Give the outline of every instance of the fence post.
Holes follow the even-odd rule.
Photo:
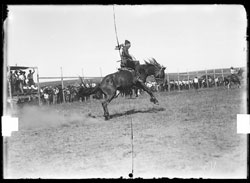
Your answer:
[[[187,69],[188,82],[188,87],[190,91],[190,85],[189,78],[190,80],[189,75],[189,71]]]
[[[40,88],[39,75],[38,66],[37,68],[37,76],[38,90],[38,102],[40,106],[41,104],[41,96],[40,91],[41,89]]]
[[[216,76],[215,71],[215,69],[213,70],[214,74],[214,79],[215,87],[217,87],[217,83],[215,81]]]
[[[9,89],[9,93],[10,103],[11,108],[13,111],[13,103],[12,98],[13,100],[12,94],[13,90],[12,92],[12,86],[13,84],[10,77],[10,66],[7,67],[8,71],[7,69],[7,75],[6,73],[7,77],[8,84],[6,88]],[[6,105],[6,101],[4,101],[4,106],[4,110],[8,109],[7,108]],[[4,100],[7,98],[8,97],[4,97]],[[5,110],[4,113],[5,116],[6,112]],[[6,72],[5,70],[4,72]]]
[[[100,75],[102,79],[102,68],[100,66],[99,71],[100,69]]]
[[[198,79],[198,88],[200,88],[199,78],[198,75],[198,71],[196,71],[196,76]]]
[[[224,77],[223,69],[221,69],[221,71],[223,82],[224,87],[225,86]]]
[[[167,78],[168,88],[169,93],[170,91],[170,83],[169,74],[167,74]]]
[[[62,67],[60,67],[61,71],[61,77],[62,89],[63,99],[63,103],[65,103],[65,100],[64,89],[63,76]]]
[[[84,75],[83,68],[82,69],[82,77],[84,80]]]
[[[207,88],[209,88],[208,78],[207,73],[207,69],[205,70],[206,74],[206,80]]]
[[[179,75],[179,70],[178,72],[178,89],[180,92],[180,88]]]

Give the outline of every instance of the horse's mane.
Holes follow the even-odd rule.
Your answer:
[[[156,67],[157,69],[161,69],[163,67],[153,58],[149,59],[147,60],[149,61],[144,60],[144,61],[146,65],[150,65]]]

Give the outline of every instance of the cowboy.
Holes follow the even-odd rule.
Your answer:
[[[130,41],[126,40],[125,39],[125,43],[120,45],[116,46],[117,47],[115,48],[120,50],[122,47],[121,60],[121,65],[122,69],[124,67],[128,67],[128,61],[133,61],[133,59],[131,55],[130,55],[128,50],[131,46],[131,45]]]
[[[128,65],[128,61],[133,61],[133,59],[131,55],[129,53],[129,51],[128,51],[131,46],[131,43],[127,40],[125,40],[125,44],[123,45],[122,46],[122,52],[121,56],[122,56],[121,66],[125,65],[126,66]]]
[[[118,45],[119,46],[115,48],[118,49],[122,48],[121,61],[121,66],[120,64],[121,68],[122,68],[126,67],[131,68],[135,71],[135,75],[138,81],[142,82],[140,78],[140,75],[136,68],[135,69],[136,65],[135,61],[133,58],[129,53],[129,51],[128,51],[131,46],[131,45],[130,41],[126,40],[125,40],[124,44]],[[131,64],[129,64],[129,62],[134,62]]]

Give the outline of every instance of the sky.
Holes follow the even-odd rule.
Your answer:
[[[120,59],[119,52],[114,48],[117,44],[114,22],[114,12],[119,43],[124,43],[125,39],[131,42],[130,54],[132,55],[143,64],[146,59],[154,57],[161,65],[167,67],[166,72],[182,72],[209,69],[236,67],[241,67],[246,66],[247,61],[246,56],[247,46],[246,39],[247,21],[246,12],[243,6],[239,5],[209,5],[91,5],[8,5],[9,12],[7,22],[7,65],[32,66],[38,66],[40,77],[44,77],[61,76],[60,67],[62,67],[64,76],[78,76],[83,74],[86,77],[95,77],[104,76],[111,73],[116,72],[120,65],[117,61]]]

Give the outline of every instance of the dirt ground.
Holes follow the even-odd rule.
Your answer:
[[[237,114],[246,113],[246,90],[236,88],[229,90],[221,88],[196,91],[154,93],[161,104],[155,105],[149,101],[149,96],[145,94],[133,99],[126,99],[119,97],[113,100],[109,106],[109,110],[112,118],[108,121],[104,121],[102,108],[99,100],[83,103],[79,102],[50,106],[26,106],[12,111],[19,117],[19,131],[12,133],[8,140],[7,173],[7,178],[127,178],[132,169],[131,121],[133,125],[133,164],[134,178],[154,178],[165,177],[172,178],[176,177],[183,178],[245,178],[247,165],[247,140],[246,135],[236,133],[236,120]]]

